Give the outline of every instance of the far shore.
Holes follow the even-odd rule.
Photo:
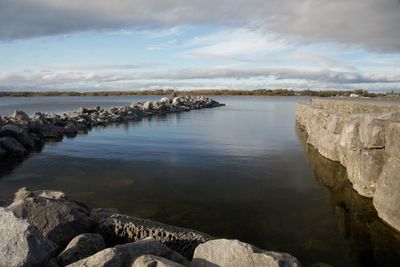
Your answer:
[[[148,95],[155,96],[169,96],[175,94],[179,96],[186,95],[198,95],[221,96],[299,96],[322,97],[333,97],[337,96],[342,97],[354,96],[375,98],[373,97],[395,98],[400,99],[400,94],[392,92],[388,93],[371,93],[365,90],[344,91],[334,90],[324,90],[320,91],[312,90],[304,90],[300,91],[285,89],[268,89],[246,90],[211,90],[205,89],[203,90],[175,91],[173,90],[155,90],[133,91],[107,91],[85,92],[59,91],[44,91],[40,92],[24,91],[8,91],[0,92],[0,97],[63,97],[61,96],[70,97],[75,96],[82,97],[87,96],[91,97],[121,96],[144,96]]]

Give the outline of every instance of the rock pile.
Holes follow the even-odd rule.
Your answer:
[[[208,108],[224,106],[216,101],[202,96],[194,97],[186,96],[170,98],[164,97],[155,102],[135,103],[128,106],[116,107],[108,109],[103,109],[98,106],[94,108],[81,108],[77,111],[65,113],[60,116],[51,112],[47,113],[42,113],[38,112],[34,116],[30,117],[24,112],[19,110],[14,112],[11,116],[0,116],[0,158],[11,157],[22,157],[35,147],[40,147],[46,140],[60,141],[65,136],[72,137],[80,133],[87,133],[92,127],[127,121],[139,120],[145,117],[160,114],[174,113],[196,109]]]
[[[220,266],[233,267],[237,266],[296,267],[301,266],[297,259],[288,254],[261,250],[251,245],[236,240],[216,239],[206,234],[191,230],[142,219],[134,218],[119,214],[115,209],[90,209],[78,201],[71,199],[62,192],[54,191],[31,191],[24,188],[17,191],[13,200],[0,202],[8,206],[0,208],[0,267],[35,266],[58,267],[56,266],[85,267],[105,266],[110,267],[140,267],[161,266],[168,267],[191,266],[196,267],[205,266],[213,267]]]

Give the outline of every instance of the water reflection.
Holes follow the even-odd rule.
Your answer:
[[[400,266],[400,234],[396,232],[380,220],[370,198],[366,198],[359,195],[353,190],[352,186],[347,178],[346,170],[339,163],[331,161],[321,156],[316,149],[306,143],[306,135],[301,129],[297,128],[298,135],[304,146],[305,157],[313,169],[317,181],[322,187],[326,188],[330,197],[332,208],[337,218],[337,222],[340,233],[350,242],[351,251],[350,258],[353,266]]]

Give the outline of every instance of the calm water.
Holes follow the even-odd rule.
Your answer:
[[[94,207],[116,207],[123,213],[196,229],[220,237],[235,238],[252,243],[264,249],[284,251],[293,254],[306,265],[323,262],[338,266],[398,266],[400,261],[400,237],[377,219],[370,200],[358,196],[347,182],[345,171],[340,165],[323,158],[303,142],[303,134],[295,130],[295,103],[308,100],[304,98],[278,97],[215,97],[219,102],[227,103],[226,107],[155,117],[138,122],[93,129],[89,134],[46,145],[40,153],[32,153],[23,163],[3,163],[0,172],[0,198],[6,198],[22,185],[35,189],[51,189],[62,190]],[[91,98],[72,97],[68,98],[0,98],[0,114],[8,114],[18,107],[30,113],[40,110],[60,112],[75,109],[81,106],[108,106],[128,104],[133,101],[158,99],[158,97],[107,97]]]

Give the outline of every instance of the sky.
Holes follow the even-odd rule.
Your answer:
[[[299,90],[308,89],[322,90],[327,89],[351,90],[360,88],[375,92],[400,91],[400,0],[205,0],[0,0],[0,91],[84,91],[173,89],[177,90],[198,89],[236,89],[283,88]]]

